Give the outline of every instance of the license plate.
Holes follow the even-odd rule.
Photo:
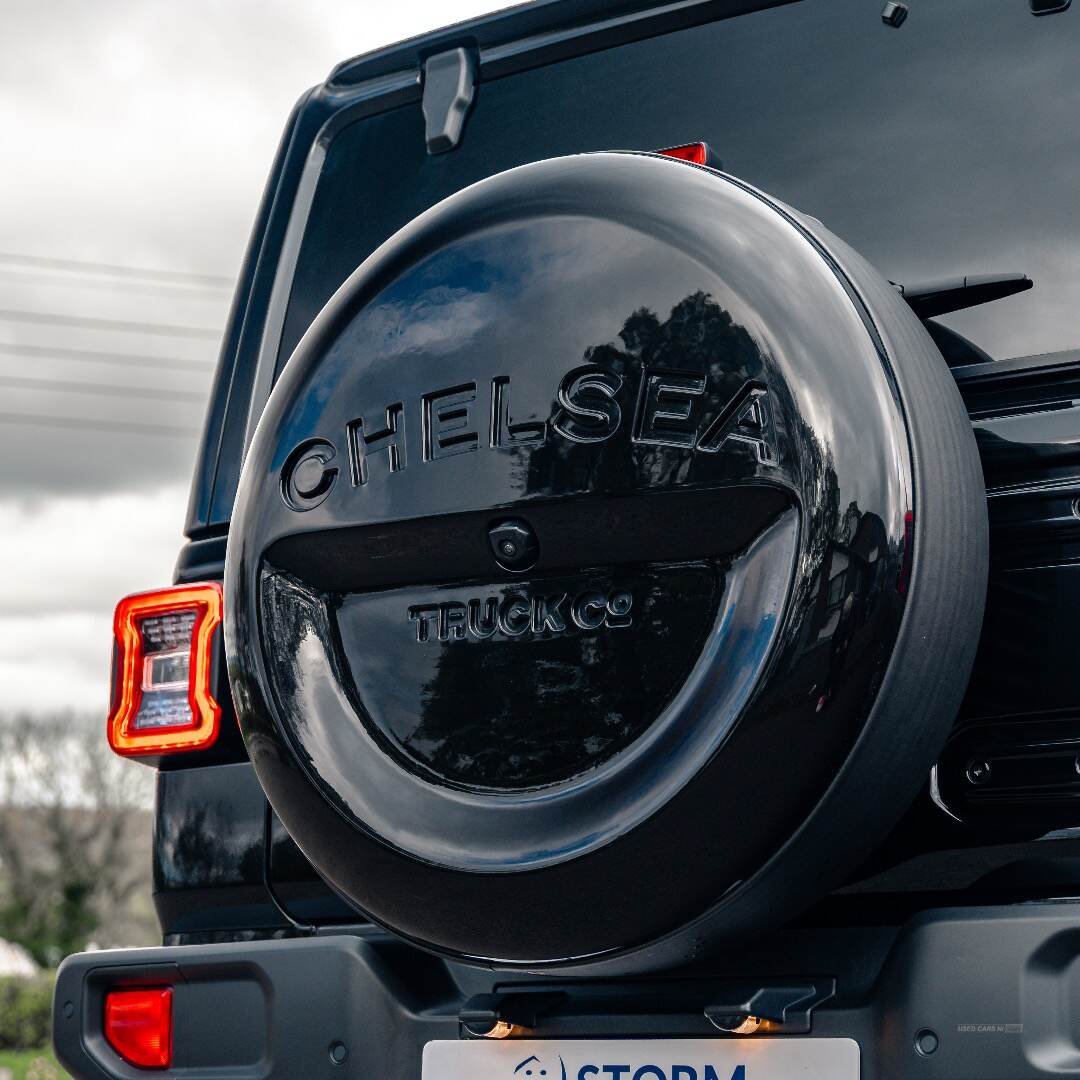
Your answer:
[[[860,1051],[854,1040],[838,1038],[766,1038],[756,1039],[434,1041],[424,1046],[422,1080],[797,1080],[858,1080],[860,1073]]]

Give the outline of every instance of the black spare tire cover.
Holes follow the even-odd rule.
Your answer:
[[[981,620],[987,561],[984,492],[971,428],[947,369],[922,327],[887,281],[823,228],[727,175],[655,155],[610,153],[542,161],[485,180],[435,206],[392,237],[351,276],[310,327],[274,388],[247,455],[229,541],[226,638],[233,691],[251,759],[278,815],[315,867],[366,915],[443,954],[508,966],[617,972],[676,964],[795,912],[853,869],[908,806],[945,738],[967,680]]]

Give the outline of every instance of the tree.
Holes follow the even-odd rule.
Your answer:
[[[38,962],[52,967],[66,954],[82,949],[100,933],[129,940],[110,940],[103,944],[124,944],[153,941],[153,918],[149,903],[149,853],[151,770],[113,756],[106,743],[101,718],[70,713],[0,716],[0,936],[25,946]]]

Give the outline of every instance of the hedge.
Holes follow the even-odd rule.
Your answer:
[[[53,977],[49,974],[29,977],[10,977],[0,978],[0,1050],[32,1050],[45,1047],[49,1044],[51,1028]]]

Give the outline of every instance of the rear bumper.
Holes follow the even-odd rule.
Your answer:
[[[528,1025],[531,1038],[668,1036],[726,1038],[711,1020],[745,1005],[773,1015],[772,1034],[853,1037],[861,1047],[862,1079],[1018,1080],[1080,1073],[1080,902],[1059,902],[927,912],[900,929],[796,930],[685,977],[615,983],[500,976],[446,964],[373,929],[334,936],[79,954],[66,959],[58,975],[54,1008],[54,1043],[59,1058],[75,1077],[135,1078],[154,1074],[125,1064],[109,1047],[102,1031],[104,993],[117,985],[171,985],[174,989],[174,1075],[190,1078],[310,1077],[420,1080],[422,1047],[430,1040],[472,1038],[490,1014]],[[922,1048],[937,1044],[929,1055],[916,1050],[918,1034],[927,1032]]]

